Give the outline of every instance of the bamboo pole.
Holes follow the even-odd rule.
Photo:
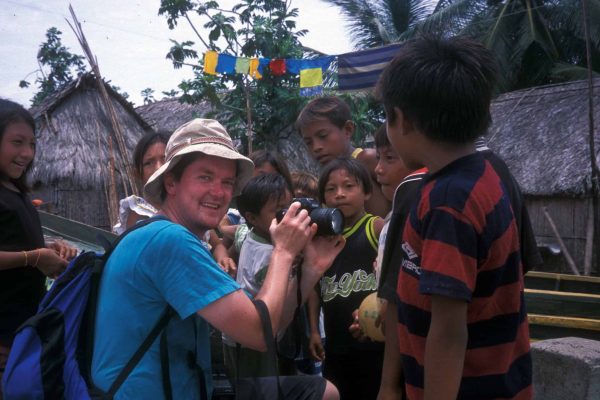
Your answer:
[[[593,258],[593,250],[594,228],[594,221],[595,223],[594,212],[595,209],[594,204],[594,199],[590,197],[588,207],[588,214],[586,230],[586,237],[584,259],[584,275],[588,276],[591,275],[592,264]]]
[[[588,0],[582,0],[582,14],[584,31],[586,48],[587,70],[588,92],[588,119],[589,141],[591,172],[591,190],[592,198],[590,202],[586,235],[586,248],[584,264],[584,274],[588,275],[591,274],[592,264],[594,256],[594,247],[593,245],[595,233],[595,228],[600,222],[598,219],[597,204],[599,192],[600,178],[600,169],[597,162],[595,146],[594,107],[592,58],[591,51],[591,41],[589,25],[590,20]]]
[[[109,96],[102,78],[97,61],[91,50],[72,6],[70,4],[69,9],[73,20],[73,24],[67,20],[67,22],[75,34],[93,71],[103,104],[110,120],[120,157],[115,157],[115,162],[111,163],[113,168],[118,164],[124,172],[121,176],[129,183],[129,188],[133,194],[138,195],[139,193],[135,181],[135,174],[132,166],[128,161],[129,157],[124,139],[123,131],[118,121],[117,115]],[[126,190],[126,196],[130,193]],[[114,169],[112,173],[114,176]]]
[[[543,207],[543,212],[550,225],[551,228],[560,246],[567,263],[575,275],[580,276],[580,274],[572,257],[561,237],[555,224],[553,220],[548,212],[546,207]]]
[[[247,78],[244,78],[244,83],[243,81],[245,95],[246,99],[246,104],[247,126],[248,152],[248,155],[252,154],[253,150],[252,142],[253,140],[252,124],[253,124],[252,118],[251,107],[250,95],[247,83]]]

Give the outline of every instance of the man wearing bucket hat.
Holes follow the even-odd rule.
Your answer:
[[[195,119],[176,129],[167,145],[164,165],[151,176],[145,187],[145,199],[162,206],[159,214],[165,217],[129,233],[114,251],[105,265],[98,298],[92,376],[94,382],[100,389],[107,390],[166,308],[170,305],[176,312],[166,329],[172,399],[196,399],[212,393],[208,324],[227,334],[243,346],[265,351],[265,342],[259,315],[252,302],[235,281],[220,269],[199,240],[207,229],[215,228],[226,212],[232,196],[238,194],[252,173],[253,163],[237,152],[224,128],[215,120]],[[301,284],[301,293],[309,293],[343,246],[343,238],[314,237],[317,226],[311,223],[306,210],[299,211],[299,203],[293,203],[280,223],[273,221],[270,230],[274,248],[264,285],[256,297],[267,304],[274,332],[284,328],[291,319],[296,303],[296,285]],[[156,340],[117,392],[116,398],[158,398],[169,395],[161,381],[160,340]],[[303,387],[283,388],[285,394],[298,395],[303,391],[302,398],[336,398],[337,392],[332,384],[316,381]],[[305,253],[300,283],[294,278],[292,263],[301,250]],[[198,373],[189,367],[189,354],[196,355],[195,363],[201,368],[204,378],[198,379]],[[199,390],[199,380],[205,382],[205,394]],[[308,391],[314,397],[306,397]]]

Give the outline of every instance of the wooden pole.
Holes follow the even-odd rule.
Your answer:
[[[594,210],[595,210],[593,197],[589,199],[588,210],[588,214],[586,230],[586,237],[584,259],[584,275],[588,276],[591,275],[592,264],[593,258],[593,250],[594,228],[594,224],[595,220],[594,215]]]
[[[546,207],[543,207],[543,211],[557,240],[565,258],[568,264],[572,271],[575,275],[580,276],[580,274],[572,257],[561,237],[555,224],[553,220],[548,212]]]
[[[252,119],[250,95],[247,83],[247,78],[244,78],[244,89],[246,100],[247,129],[248,149],[248,155],[252,154],[253,150],[253,144],[252,146],[253,136],[252,126],[253,122]]]
[[[596,208],[598,200],[600,180],[600,170],[596,158],[594,126],[594,107],[593,84],[593,71],[591,49],[591,42],[589,24],[590,19],[588,5],[588,0],[582,0],[582,11],[583,23],[586,47],[587,71],[588,91],[588,119],[589,141],[591,172],[591,192],[592,196],[588,214],[588,220],[586,234],[586,248],[584,270],[585,275],[591,274],[592,264],[594,256],[594,248],[593,244],[595,233],[595,226],[598,226],[598,213]]]

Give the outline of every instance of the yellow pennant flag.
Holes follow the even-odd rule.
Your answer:
[[[204,73],[215,75],[216,75],[216,71],[215,70],[217,65],[218,57],[218,53],[215,51],[208,51],[205,53],[204,62]]]
[[[323,77],[322,70],[319,66],[319,68],[306,69],[300,70],[300,87],[303,88],[319,86],[322,86],[323,82]]]
[[[263,77],[262,76],[258,70],[259,64],[259,59],[257,58],[252,58],[250,59],[249,68],[249,75],[256,79],[260,79]]]

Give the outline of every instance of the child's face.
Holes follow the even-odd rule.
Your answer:
[[[354,128],[351,121],[347,121],[341,129],[326,119],[319,119],[308,124],[302,128],[301,133],[304,141],[312,155],[321,165],[324,165],[337,157],[348,155],[350,148],[350,143]]]
[[[0,172],[7,177],[11,179],[17,179],[21,177],[29,165],[33,161],[35,154],[35,139],[33,131],[27,123],[23,122],[16,122],[8,125],[5,130],[0,141]]]
[[[362,185],[358,182],[357,178],[350,174],[344,169],[332,171],[328,178],[327,182],[324,189],[324,199],[327,207],[335,208],[339,208],[345,218],[346,226],[352,226],[364,213],[364,202],[370,198],[370,194],[365,193]]]
[[[404,177],[411,171],[407,169],[395,150],[390,146],[386,146],[384,147],[378,147],[376,153],[378,162],[376,166],[375,171],[377,182],[381,185],[382,193],[387,200],[392,201],[396,189]]]
[[[263,206],[259,214],[247,213],[248,220],[254,228],[257,234],[265,238],[269,238],[269,228],[273,219],[274,219],[277,211],[283,208],[288,207],[291,202],[291,194],[286,189],[285,195],[280,198],[271,197]]]

